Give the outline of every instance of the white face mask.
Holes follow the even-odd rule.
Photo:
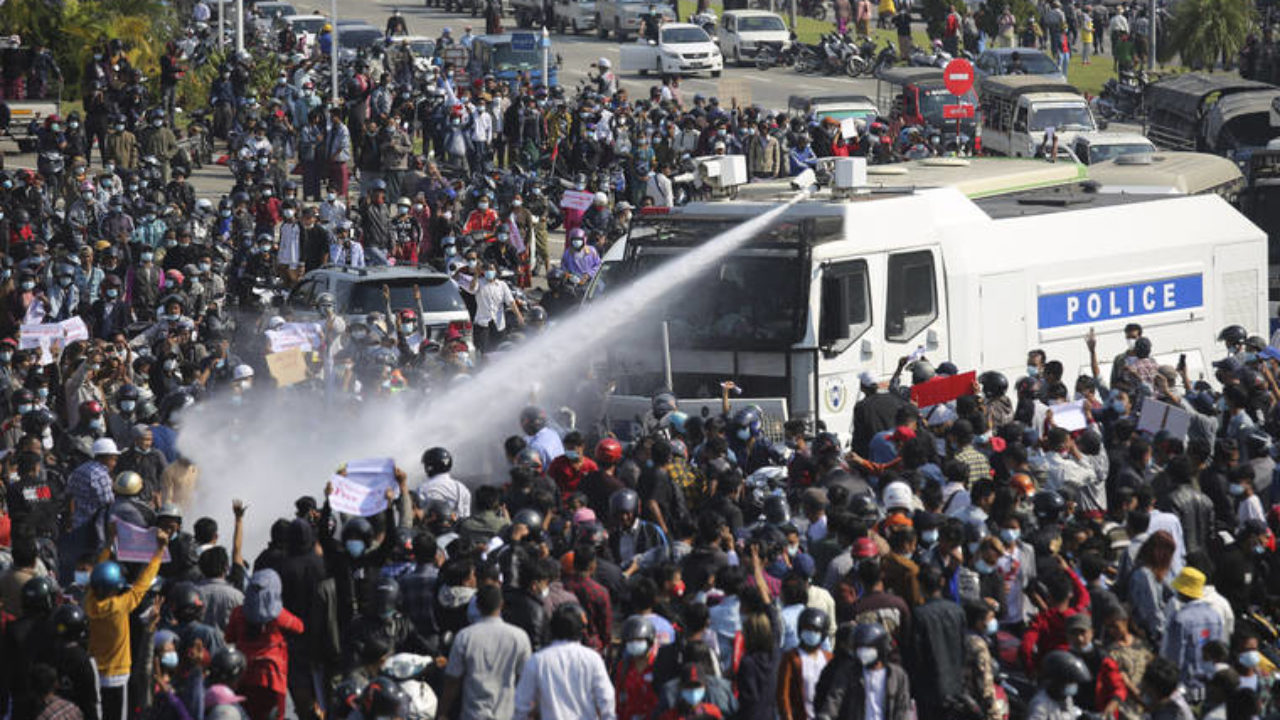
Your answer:
[[[869,666],[875,663],[878,658],[878,651],[872,647],[860,647],[855,650],[860,663],[864,666]]]
[[[627,656],[632,657],[638,657],[644,655],[648,649],[648,641],[644,640],[633,640],[627,642],[625,648]]]
[[[1069,697],[1073,697],[1077,694],[1078,690],[1078,685],[1074,683],[1064,685],[1063,692],[1064,696]]]

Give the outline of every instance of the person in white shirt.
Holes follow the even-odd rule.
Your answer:
[[[1232,469],[1229,476],[1229,492],[1237,503],[1236,510],[1238,523],[1242,526],[1249,520],[1257,520],[1265,523],[1266,519],[1262,504],[1255,492],[1252,468],[1247,465]]]
[[[343,265],[357,268],[366,266],[364,251],[362,244],[353,238],[350,231],[351,223],[343,219],[333,235],[329,248],[328,264]]]
[[[487,167],[489,162],[489,149],[494,137],[494,120],[487,107],[489,100],[488,95],[481,95],[481,102],[472,114],[472,146],[473,158],[471,162],[473,167],[483,169]]]
[[[484,263],[483,268],[483,275],[474,277],[470,285],[465,289],[476,297],[476,308],[473,324],[477,331],[475,336],[477,347],[483,354],[495,350],[506,328],[506,309],[511,309],[520,325],[525,323],[516,300],[509,287],[504,281],[497,279],[497,266],[492,263]]]
[[[653,205],[659,207],[673,207],[673,190],[671,180],[663,173],[647,169],[643,177],[645,182],[645,196],[652,201]]]
[[[318,216],[322,225],[333,230],[335,223],[345,220],[347,209],[345,202],[340,199],[334,190],[330,189],[327,194],[325,200],[318,205]]]
[[[456,511],[459,517],[468,517],[471,513],[471,493],[465,485],[450,476],[453,462],[451,454],[445,449],[440,447],[432,447],[425,451],[422,457],[422,462],[427,479],[414,490],[420,506],[425,508],[431,500],[439,500],[449,503]]]
[[[301,256],[300,245],[301,227],[296,218],[296,210],[292,207],[285,207],[283,211],[283,220],[278,230],[277,270],[279,277],[291,286],[296,284],[301,278]]]
[[[549,625],[552,643],[529,658],[517,683],[514,719],[520,720],[616,720],[615,691],[603,659],[599,653],[581,644],[580,640],[587,622],[585,613],[577,603],[566,603],[557,607],[552,614]]]

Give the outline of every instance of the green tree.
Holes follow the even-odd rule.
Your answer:
[[[1232,58],[1238,53],[1255,22],[1254,8],[1250,0],[1181,0],[1167,26],[1167,31],[1157,36],[1157,52],[1161,62],[1167,62],[1177,55],[1185,65],[1193,67],[1213,67],[1219,59]]]

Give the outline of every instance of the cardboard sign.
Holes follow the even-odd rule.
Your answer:
[[[303,350],[297,347],[285,351],[267,354],[266,359],[269,371],[280,387],[287,387],[303,381],[307,378],[307,368]]]
[[[961,396],[973,394],[973,386],[976,381],[976,370],[950,377],[936,377],[924,383],[916,384],[911,387],[911,394],[912,400],[917,406],[922,408],[941,403],[949,402]]]
[[[1182,408],[1149,398],[1145,398],[1140,411],[1137,429],[1141,432],[1146,432],[1154,435],[1163,430],[1171,434],[1174,438],[1185,440],[1187,436],[1191,418],[1189,413]]]
[[[116,520],[116,557],[119,562],[148,563],[154,555],[158,544],[156,533],[157,528],[147,528],[139,527],[123,521]],[[168,562],[172,559],[166,546],[162,556],[162,562]]]
[[[1088,425],[1087,418],[1084,411],[1084,399],[1072,402],[1059,404],[1049,407],[1053,414],[1052,419],[1054,425],[1069,432],[1073,432],[1086,429]]]
[[[841,137],[847,139],[845,140],[857,137],[857,133],[856,124],[854,118],[844,118],[840,123],[840,131]]]
[[[271,352],[277,353],[296,348],[300,349],[305,352],[312,352],[323,345],[323,331],[320,323],[286,323],[278,329],[264,331],[270,346]]]
[[[82,340],[88,340],[90,336],[87,326],[81,317],[77,316],[68,319],[58,324],[62,329],[66,343]]]
[[[570,190],[566,190],[559,205],[563,208],[584,211],[591,206],[594,194],[588,191]]]
[[[385,494],[388,489],[396,490],[398,495],[398,486],[394,473],[394,461],[390,458],[373,458],[350,461],[345,465],[345,475],[335,474],[331,480],[333,491],[329,498],[332,509],[342,514],[366,517],[385,511],[388,503]]]

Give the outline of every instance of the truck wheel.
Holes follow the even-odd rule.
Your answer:
[[[732,61],[735,66],[742,66],[742,61],[739,48],[735,46],[732,53]]]
[[[710,74],[712,78],[717,78],[721,77],[722,73],[722,71],[711,71],[711,73]]]
[[[576,36],[581,34],[582,32],[581,28],[577,25],[576,18],[572,22],[572,33]]]
[[[601,17],[597,15],[596,21],[598,38],[603,40],[608,38],[608,31],[603,22]]]

